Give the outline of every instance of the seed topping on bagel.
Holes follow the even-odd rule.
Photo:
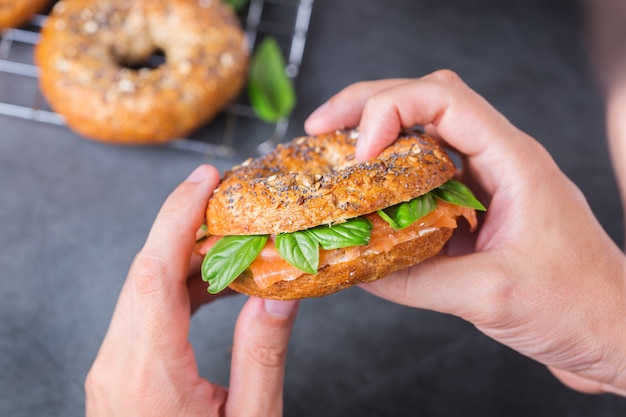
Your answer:
[[[271,234],[301,230],[321,224],[328,224],[375,211],[423,194],[444,183],[454,175],[455,168],[451,160],[434,139],[425,134],[414,131],[404,133],[375,160],[360,162],[355,160],[354,153],[358,132],[353,129],[315,137],[300,137],[288,143],[279,145],[274,151],[254,160],[248,160],[226,172],[219,187],[214,193],[207,210],[208,233],[221,235],[234,234]]]

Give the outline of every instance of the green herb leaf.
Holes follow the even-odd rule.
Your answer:
[[[203,280],[209,282],[208,292],[214,294],[218,293],[224,289],[242,273],[246,270],[259,254],[267,242],[268,235],[251,235],[249,236],[225,236],[218,240],[205,256],[201,269]]]
[[[401,229],[409,226],[418,220],[436,209],[437,205],[433,193],[428,193],[415,198],[407,202],[400,203],[378,212],[381,217],[390,224],[391,227],[395,229]]]
[[[200,228],[197,230],[196,235],[196,243],[197,243],[207,238],[208,236],[208,229],[206,224],[202,224]]]
[[[391,227],[395,229],[399,229],[400,228],[398,224],[383,210],[378,210],[377,213],[383,220],[387,222],[390,226]]]
[[[277,250],[282,258],[297,268],[309,274],[316,274],[319,266],[319,244],[315,238],[305,231],[296,231],[296,232],[280,234],[276,236],[275,245]]]
[[[296,103],[296,96],[292,81],[285,73],[285,61],[278,43],[274,37],[268,36],[259,44],[251,60],[248,82],[248,94],[253,108],[258,117],[267,122],[273,123],[282,118],[290,115]]]
[[[439,187],[434,192],[436,197],[453,204],[472,208],[478,210],[485,211],[486,209],[476,198],[470,189],[462,183],[456,180],[451,179]]]
[[[226,4],[228,4],[232,7],[235,12],[239,12],[240,11],[248,4],[248,0],[225,0]]]
[[[331,225],[322,225],[307,230],[319,243],[323,249],[330,250],[352,246],[367,245],[371,235],[372,223],[366,218],[359,217],[348,220],[342,223]]]

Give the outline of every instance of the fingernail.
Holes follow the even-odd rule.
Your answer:
[[[286,300],[288,301],[267,299],[264,302],[264,307],[266,312],[271,315],[276,317],[285,318],[291,316],[296,308],[298,304],[297,300]]]
[[[368,147],[366,135],[360,132],[359,137],[356,144],[355,155],[356,160],[360,162],[364,162],[369,159],[367,154],[368,152]]]
[[[204,166],[200,166],[190,173],[186,180],[188,182],[197,183],[205,181],[209,176],[209,170]]]
[[[329,106],[329,102],[328,101],[324,103],[312,112],[308,118],[308,120],[313,119],[319,116],[325,112]]]

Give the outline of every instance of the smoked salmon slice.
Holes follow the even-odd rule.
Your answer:
[[[319,267],[350,261],[358,257],[363,253],[385,253],[397,245],[424,235],[438,228],[457,228],[457,217],[462,217],[466,219],[473,231],[478,225],[476,213],[474,209],[449,203],[439,199],[436,209],[406,228],[400,229],[394,229],[376,213],[365,215],[372,223],[370,242],[366,245],[330,250],[320,249],[320,260]],[[279,255],[274,243],[274,236],[270,236],[260,254],[252,263],[249,268],[258,287],[263,289],[283,280],[289,281],[298,278],[306,273],[290,264]],[[209,250],[221,236],[210,236],[199,243],[196,249],[200,254],[206,254]]]

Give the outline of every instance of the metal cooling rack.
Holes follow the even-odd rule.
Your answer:
[[[23,28],[6,30],[0,36],[0,114],[55,125],[64,125],[64,118],[49,108],[37,85],[38,69],[33,62],[33,49],[39,38],[39,32],[46,19],[47,15],[37,15]],[[188,137],[170,142],[167,146],[213,156],[247,156],[266,153],[284,138],[289,122],[287,117],[272,125],[259,120],[248,102],[244,92],[213,121]],[[287,65],[285,69],[287,75],[295,81],[298,75],[305,47],[308,29],[314,0],[250,0],[246,10],[241,16],[248,45],[256,45],[264,36],[274,36],[283,50]]]

